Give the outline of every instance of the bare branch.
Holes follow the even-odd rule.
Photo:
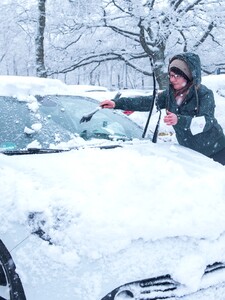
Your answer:
[[[108,61],[115,61],[115,60],[119,61],[119,60],[123,61],[129,66],[133,68],[143,74],[146,75],[150,76],[152,74],[151,73],[138,67],[131,63],[132,60],[136,60],[147,57],[148,56],[144,53],[136,54],[135,56],[131,56],[129,60],[122,54],[115,53],[111,52],[113,53],[104,53],[97,55],[93,55],[88,57],[81,60],[75,64],[67,68],[61,70],[50,72],[48,72],[49,77],[50,76],[54,74],[58,74],[63,73],[61,74],[68,73],[74,71],[74,70],[84,66],[96,63],[99,67],[100,63],[102,63]]]
[[[6,55],[6,53],[5,53],[0,57],[0,61],[1,63]]]
[[[190,11],[196,6],[202,2],[202,0],[197,0],[195,1],[184,10],[185,14],[186,13],[189,11]]]
[[[198,48],[198,46],[202,44],[207,38],[208,37],[215,26],[214,22],[211,22],[208,26],[208,28],[205,32],[204,34],[200,39],[194,46],[193,48]]]
[[[181,3],[182,5],[183,0],[174,0],[169,3],[171,3],[171,7],[175,8],[174,9],[175,12],[177,9],[180,5]]]
[[[122,7],[117,4],[115,0],[112,0],[112,2],[114,5],[116,7],[122,12],[131,16],[135,16],[130,12],[132,10],[127,11],[122,8]]]
[[[131,38],[132,37],[136,37],[140,36],[136,33],[126,30],[121,29],[117,27],[110,25],[108,25],[104,27],[106,27],[111,28],[114,32],[119,33],[119,34],[124,36],[127,37]]]
[[[184,42],[183,51],[183,52],[187,52],[188,46],[188,41],[185,36],[183,31],[181,30],[178,32],[180,33],[182,37]]]
[[[140,32],[139,37],[141,45],[145,52],[151,57],[152,55],[152,53],[147,44],[145,37],[145,30],[143,26],[142,25],[142,21],[143,21],[141,18],[138,24],[139,29],[140,27]]]
[[[150,0],[152,1],[148,0],[147,1],[144,5],[145,6],[149,8],[151,11],[153,9],[155,2],[155,0]]]

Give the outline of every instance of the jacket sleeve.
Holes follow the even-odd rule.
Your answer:
[[[127,110],[136,111],[150,111],[150,109],[152,105],[153,98],[152,94],[147,96],[125,97],[122,97],[116,100],[115,101],[116,104],[115,109]],[[157,107],[162,108],[160,109],[165,108],[166,96],[166,91],[161,92],[163,93],[159,93],[159,94],[156,98],[156,103]]]
[[[127,110],[136,111],[149,111],[152,104],[153,98],[151,95],[147,95],[149,96],[145,96],[127,97],[122,97],[116,100],[115,101],[115,105],[116,103],[115,109]]]
[[[195,118],[202,117],[204,117],[205,121],[205,124],[203,130],[205,132],[211,129],[215,124],[216,120],[214,116],[215,108],[215,102],[213,92],[209,89],[202,85],[198,92],[199,102],[199,111],[197,116],[194,116],[178,114],[178,122],[174,127],[174,128],[182,126],[181,127],[183,128],[190,129],[192,122]]]

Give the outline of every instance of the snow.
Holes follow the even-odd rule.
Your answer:
[[[177,145],[175,137],[171,136],[165,140],[162,136],[157,144],[147,141],[134,140],[133,145],[128,144],[122,148],[107,150],[88,148],[62,153],[39,155],[9,156],[0,155],[0,188],[1,194],[0,209],[1,213],[0,224],[1,239],[7,244],[16,263],[18,272],[24,284],[28,299],[52,299],[51,295],[56,287],[54,282],[63,280],[64,288],[59,289],[53,299],[71,299],[71,294],[80,295],[73,299],[99,300],[114,288],[130,281],[168,274],[184,285],[190,294],[202,287],[212,285],[217,277],[201,280],[206,266],[217,261],[225,261],[225,172],[223,166],[200,154]],[[38,91],[44,94],[57,88],[59,93],[65,93],[67,87],[59,81],[40,84],[40,79],[30,78],[26,86],[26,78],[5,77],[1,82],[0,93],[15,94],[31,97]],[[36,236],[30,234],[27,217],[30,212],[38,212],[46,221],[45,228],[55,244],[51,246]],[[225,87],[225,77],[221,75],[212,75],[202,79],[213,87],[217,105],[221,109],[216,111],[219,121],[225,127],[225,118],[222,110],[225,100],[221,94]],[[203,293],[186,299],[221,299],[213,288],[207,294]],[[141,124],[146,120],[144,114],[133,113],[132,117]],[[40,130],[40,124],[35,124],[31,130]],[[153,121],[151,130],[156,125]]]

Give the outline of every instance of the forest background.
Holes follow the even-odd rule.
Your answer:
[[[164,88],[167,83],[167,66],[170,58],[177,53],[190,51],[199,54],[202,62],[202,71],[203,75],[214,73],[220,68],[225,68],[225,0],[88,0],[1,0],[0,5],[0,75],[12,75],[46,77],[60,79],[68,84],[82,84],[103,85],[110,89],[135,88],[149,89],[152,85],[152,71],[154,71],[159,88]]]

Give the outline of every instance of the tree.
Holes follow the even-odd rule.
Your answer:
[[[59,65],[57,69],[51,73],[68,73],[84,66],[93,66],[93,68],[98,68],[104,63],[115,61],[122,61],[128,66],[147,76],[151,76],[151,71],[149,61],[150,57],[153,61],[154,69],[158,83],[159,88],[164,88],[167,83],[166,75],[167,71],[166,67],[169,57],[178,52],[194,51],[198,52],[202,51],[203,45],[213,47],[221,48],[220,40],[224,39],[223,35],[217,36],[218,28],[225,19],[224,7],[225,5],[223,0],[216,1],[212,0],[160,0],[156,1],[152,0],[107,0],[100,3],[96,3],[95,10],[88,21],[84,18],[74,20],[74,28],[81,27],[83,32],[74,44],[70,41],[70,45],[67,49],[68,56],[72,57],[70,63],[65,56],[63,67]],[[71,56],[71,49],[75,52],[75,48],[83,51],[77,51],[75,55]],[[87,48],[91,41],[91,47]],[[79,31],[76,31],[76,37]]]
[[[150,84],[152,72],[149,57],[152,59],[159,88],[165,87],[167,80],[166,76],[168,61],[171,56],[179,52],[188,51],[195,51],[201,56],[202,64],[202,70],[206,73],[212,73],[217,66],[224,67],[225,48],[224,43],[225,0],[92,0],[88,1],[80,0],[2,0],[0,4],[1,17],[0,22],[1,29],[0,36],[0,74],[35,75],[43,77],[48,76],[59,78],[69,83],[92,84],[105,84],[109,87],[142,87]]]
[[[224,9],[224,1],[213,1],[194,0],[190,1],[182,0],[156,1],[152,0],[142,1],[131,0],[127,1],[116,0],[112,0],[110,5],[104,10],[104,26],[110,28],[118,34],[129,39],[134,49],[140,49],[134,53],[139,57],[145,54],[153,60],[154,64],[154,69],[159,86],[159,88],[164,88],[167,83],[165,63],[168,55],[173,55],[175,51],[185,52],[190,51],[198,52],[198,50],[209,38],[213,44],[217,44],[221,36],[219,38],[215,36],[217,27],[225,18],[225,14],[220,12]],[[140,51],[144,50],[144,54]]]
[[[0,35],[0,54],[1,60],[0,62],[1,66],[0,70],[1,74],[16,75],[34,75],[36,70],[35,63],[35,49],[34,40],[37,16],[37,9],[36,0],[6,0],[0,2],[0,9],[1,13],[0,24],[1,28]]]
[[[36,74],[38,77],[42,77],[46,78],[47,76],[47,74],[44,61],[44,35],[46,19],[45,8],[46,0],[38,0],[38,9],[39,15],[38,13],[37,27],[37,31],[35,40],[36,50]]]

